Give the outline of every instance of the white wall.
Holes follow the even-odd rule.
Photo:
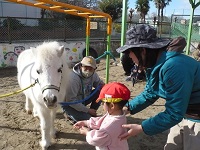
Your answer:
[[[5,1],[0,1],[0,17],[8,17],[6,16],[15,17],[27,17],[34,18],[38,18],[42,17],[40,15],[40,8],[33,7],[19,4],[9,2]]]

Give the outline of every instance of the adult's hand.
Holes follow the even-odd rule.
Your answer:
[[[129,131],[119,136],[120,139],[122,140],[127,139],[132,136],[135,136],[142,132],[143,132],[142,126],[137,124],[125,124],[121,126],[124,128],[130,129],[128,130]]]
[[[88,112],[91,116],[96,117],[97,115],[96,110],[94,109],[89,109]]]

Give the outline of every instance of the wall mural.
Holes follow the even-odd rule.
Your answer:
[[[25,49],[29,49],[31,47],[35,47],[40,44],[43,44],[41,43],[26,43],[24,44],[20,43],[22,44],[18,43],[20,44],[0,44],[0,66],[1,68],[15,66],[17,65],[17,59],[21,52],[25,50]],[[85,43],[83,42],[68,42],[70,43],[64,42],[60,42],[61,45],[64,45],[67,55],[66,58],[67,63],[72,63],[79,62],[82,58],[82,53],[85,48]]]
[[[18,46],[7,44],[2,44],[4,45],[0,45],[0,67],[4,67],[15,66],[17,65],[17,59],[19,54],[24,50],[25,50],[25,47],[23,46]]]
[[[78,42],[74,43],[68,43],[64,44],[67,45],[65,48],[67,55],[67,62],[77,62],[81,60],[82,58],[82,53],[85,48],[85,43],[83,42]]]

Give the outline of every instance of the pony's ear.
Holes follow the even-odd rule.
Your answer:
[[[64,46],[60,46],[58,50],[57,49],[58,54],[57,52],[58,57],[61,57],[64,51]]]
[[[36,56],[36,52],[37,52],[35,47],[30,47],[31,50],[34,56]]]

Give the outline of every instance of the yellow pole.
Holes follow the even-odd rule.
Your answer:
[[[86,32],[86,56],[90,55],[89,54],[89,49],[90,35],[90,18],[87,18]]]
[[[111,32],[112,28],[111,30],[112,26],[112,19],[110,18],[108,18],[107,33],[107,52],[110,52],[111,46]],[[109,69],[110,59],[110,55],[106,55],[106,79],[105,83],[108,83],[109,81]]]

